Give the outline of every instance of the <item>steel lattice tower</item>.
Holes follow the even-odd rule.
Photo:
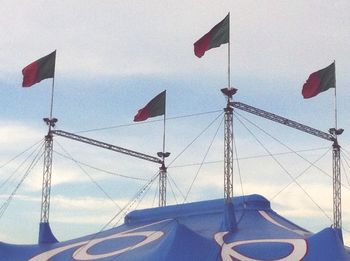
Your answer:
[[[166,205],[166,199],[167,177],[167,170],[163,163],[159,170],[159,207],[167,206]]]
[[[224,197],[226,204],[230,201],[233,196],[233,109],[230,105],[232,98],[232,96],[236,93],[237,89],[231,88],[226,88],[221,90],[223,94],[227,97],[227,105],[224,109],[224,167]]]
[[[58,120],[54,118],[52,119],[45,118],[44,120],[49,127],[49,129],[48,133],[45,137],[45,141],[44,162],[43,170],[42,193],[41,215],[40,222],[43,223],[48,223],[49,221],[50,198],[51,186],[52,163],[53,141],[53,137],[51,132],[51,128],[55,126],[56,121]]]
[[[330,129],[330,133],[334,135],[335,139],[333,146],[332,154],[333,158],[333,227],[337,229],[341,230],[342,226],[342,220],[341,199],[341,180],[340,159],[340,146],[337,141],[337,135],[341,134],[343,130],[342,129],[336,130],[338,129]]]

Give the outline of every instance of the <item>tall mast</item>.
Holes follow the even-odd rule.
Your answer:
[[[49,221],[50,196],[51,186],[52,161],[53,144],[53,140],[51,130],[56,125],[57,119],[52,117],[53,115],[54,92],[55,80],[55,70],[52,78],[51,93],[50,107],[49,114],[49,118],[43,118],[44,122],[48,125],[48,133],[45,137],[45,142],[44,161],[43,172],[42,195],[41,217],[40,220],[41,223],[48,223]],[[55,56],[56,58],[56,53]]]
[[[230,54],[230,30],[228,31],[227,68],[227,77],[228,83],[227,88],[221,89],[221,91],[226,97],[227,103],[224,109],[224,195],[225,203],[229,203],[231,201],[231,197],[233,197],[233,108],[229,105],[232,101],[232,97],[237,91],[237,89],[231,87],[231,80],[230,73],[231,69]],[[229,22],[229,29],[230,29],[230,20]],[[228,16],[231,14],[229,12]]]
[[[334,139],[332,152],[333,166],[333,227],[338,230],[339,235],[342,240],[342,221],[341,198],[341,181],[340,158],[340,146],[337,139],[338,135],[342,134],[343,129],[338,129],[337,111],[336,78],[334,76],[334,128],[329,129],[329,133],[333,135]],[[335,60],[333,65],[335,66]],[[335,67],[334,69],[335,72]]]
[[[53,144],[53,140],[52,129],[55,125],[58,119],[49,117],[51,118],[45,118],[43,119],[48,126],[48,133],[45,137],[45,142],[44,161],[43,170],[42,191],[41,214],[40,218],[39,235],[39,244],[44,243],[50,243],[57,242],[57,240],[51,231],[49,224],[50,199],[51,187],[52,162]]]
[[[225,229],[232,233],[237,230],[237,223],[235,215],[234,206],[232,202],[233,192],[233,109],[231,106],[232,97],[238,90],[234,88],[229,87],[220,90],[227,98],[227,103],[224,109],[224,203],[224,223]]]
[[[233,88],[225,88],[220,90],[227,98],[227,104],[224,110],[224,168],[224,198],[226,203],[230,202],[233,195],[233,109],[230,105],[232,100],[232,96],[236,93],[237,89]]]
[[[57,121],[57,119],[53,118],[44,118],[44,120],[49,127],[49,129],[48,133],[45,137],[45,141],[44,162],[43,170],[42,193],[41,215],[40,222],[42,223],[48,223],[49,221],[50,198],[51,185],[52,163],[53,141],[53,137],[51,131]]]
[[[332,157],[333,155],[333,227],[341,231],[342,225],[342,220],[341,199],[341,181],[340,160],[340,145],[338,144],[337,137],[336,139],[333,144]],[[337,136],[339,131],[340,130],[332,129],[331,130],[335,136],[336,138]]]

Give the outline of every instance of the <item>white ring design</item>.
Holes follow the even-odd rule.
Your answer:
[[[275,261],[293,261],[300,260],[306,255],[307,251],[307,242],[303,239],[270,239],[250,240],[246,240],[238,241],[226,244],[223,239],[228,232],[220,232],[216,233],[214,237],[216,242],[222,247],[221,252],[221,256],[223,261],[231,261],[232,258],[240,260],[249,261],[261,261],[261,260],[248,257],[237,252],[234,247],[241,245],[259,243],[287,243],[293,245],[293,251],[287,256],[283,257],[279,259],[272,259]]]
[[[92,260],[109,257],[123,253],[137,248],[150,243],[158,239],[165,234],[161,231],[139,231],[141,232],[121,233],[115,234],[108,237],[100,238],[92,240],[78,249],[74,252],[73,257],[77,260]],[[88,250],[94,246],[102,242],[107,240],[125,237],[132,237],[134,236],[144,236],[145,238],[140,242],[134,245],[131,245],[119,250],[117,250],[103,254],[93,255],[95,254],[88,254]]]
[[[164,232],[156,230],[148,231],[135,231],[137,230],[167,221],[171,219],[166,219],[158,222],[153,223],[118,233],[103,237],[74,243],[60,247],[49,250],[42,253],[29,259],[28,261],[41,261],[48,260],[53,257],[63,252],[72,248],[80,246],[73,254],[72,258],[76,260],[92,260],[102,258],[109,257],[133,250],[140,247],[150,243],[158,239],[164,235]],[[96,255],[88,253],[89,249],[98,244],[108,240],[127,237],[134,237],[136,236],[146,237],[143,240],[133,245],[128,246],[121,249],[115,250],[111,252],[107,252],[103,254],[96,254]]]

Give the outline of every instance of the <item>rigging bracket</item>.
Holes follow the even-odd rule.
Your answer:
[[[85,137],[75,134],[60,130],[51,130],[50,134],[55,134],[55,135],[67,138],[74,140],[92,145],[110,150],[121,153],[138,158],[156,163],[161,164],[164,162],[160,159],[156,157],[145,154],[131,150],[117,146],[113,145],[103,142],[89,138]]]

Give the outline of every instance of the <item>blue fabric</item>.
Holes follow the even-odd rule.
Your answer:
[[[38,242],[39,244],[43,244],[58,243],[58,241],[54,235],[53,234],[50,227],[49,223],[40,223],[39,226],[39,237]]]
[[[232,233],[237,231],[237,223],[234,208],[234,204],[233,206],[232,202],[227,202],[229,203],[225,203],[224,210],[224,231],[228,231]]]
[[[244,260],[248,258],[252,260],[279,260],[287,257],[291,260],[316,261],[327,261],[334,260],[341,261],[350,260],[350,252],[348,248],[344,247],[337,231],[331,227],[314,234],[296,225],[279,215],[270,208],[270,203],[260,195],[252,195],[243,197],[237,197],[232,200],[233,204],[228,208],[223,199],[213,200],[180,205],[134,211],[126,216],[124,224],[118,227],[95,234],[63,242],[31,245],[13,245],[0,242],[0,260],[22,261],[23,260],[38,261],[48,260],[52,261],[63,260],[99,260],[103,261],[112,260],[132,261],[157,260],[177,261],[208,260]],[[235,220],[236,227],[234,231],[225,225],[227,214],[233,215],[228,220]]]

